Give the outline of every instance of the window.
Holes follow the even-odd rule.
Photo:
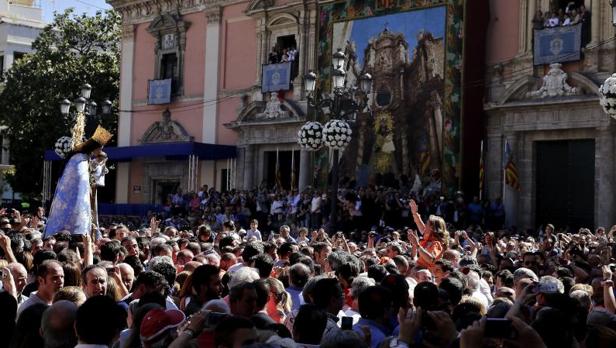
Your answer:
[[[21,52],[17,52],[17,51],[13,53],[13,61],[16,62],[22,58],[24,57],[25,53]]]
[[[0,76],[4,71],[4,56],[2,55],[0,55]]]
[[[299,52],[297,49],[297,42],[294,35],[286,35],[282,36],[278,36],[276,39],[276,44],[272,51],[269,55],[269,63],[272,64],[288,62],[291,62],[291,80],[295,79],[298,75],[299,59]]]
[[[178,78],[177,73],[178,61],[176,53],[168,53],[162,55],[160,67],[161,68],[160,73],[160,79],[172,79],[172,94],[175,94],[177,92],[177,88]]]
[[[172,79],[172,83],[171,92],[172,96],[179,96],[183,95],[183,60],[186,42],[186,31],[190,24],[182,19],[181,14],[163,13],[156,17],[150,24],[147,30],[157,41],[155,55],[156,53],[156,64],[154,72],[155,76],[154,79]]]

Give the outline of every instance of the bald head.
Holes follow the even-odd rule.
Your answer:
[[[119,268],[122,281],[128,290],[130,291],[132,287],[133,283],[135,279],[135,274],[133,268],[128,264],[124,263],[120,263],[119,265],[118,263],[118,269]]]
[[[8,269],[9,269],[13,277],[15,283],[16,289],[18,294],[21,294],[22,290],[23,290],[27,283],[27,276],[28,276],[26,268],[22,264],[17,262],[13,262],[8,265]]]
[[[45,343],[45,347],[65,347],[77,345],[77,339],[74,330],[74,323],[77,311],[77,305],[72,302],[64,300],[60,300],[51,305],[43,314],[41,322],[41,331]]]

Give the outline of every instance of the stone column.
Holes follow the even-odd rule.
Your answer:
[[[310,185],[312,171],[312,167],[310,157],[310,152],[305,150],[300,150],[300,157],[299,184],[299,192],[302,192],[306,187]]]
[[[528,33],[527,26],[528,2],[530,0],[520,0],[519,5],[520,3],[519,32],[519,43],[518,54],[520,55],[524,54],[527,50],[527,37]]]
[[[204,91],[203,100],[208,101],[217,100],[218,96],[220,39],[221,35],[220,31],[221,19],[221,7],[216,7],[204,12],[207,20],[205,46],[205,58],[204,63],[205,67],[204,86]],[[217,109],[218,103],[209,102],[203,107],[202,126],[202,143],[216,143],[217,115]]]
[[[605,0],[592,0],[591,7],[591,41],[589,45],[592,47],[597,44],[600,40],[601,17],[601,2]]]
[[[133,106],[133,76],[134,54],[134,35],[135,27],[131,24],[123,26],[122,31],[120,73],[120,97],[119,104],[121,110],[131,110]],[[129,180],[130,170],[130,163],[126,162],[118,163],[116,174],[117,175],[115,200],[117,204],[128,203],[130,179]],[[118,126],[118,147],[131,146],[131,133],[132,115],[130,112],[122,111],[119,113]]]
[[[537,5],[536,0],[528,0],[528,7],[526,19],[527,36],[526,39],[526,47],[525,51],[532,51],[533,47],[533,38],[534,34],[533,25],[533,21],[535,14],[537,10]]]
[[[254,188],[255,164],[255,145],[249,144],[244,148],[243,169],[243,188],[246,190],[250,190]]]

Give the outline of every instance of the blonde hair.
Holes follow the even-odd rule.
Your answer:
[[[431,224],[432,228],[432,233],[433,239],[437,240],[447,249],[449,246],[449,236],[444,219],[438,216],[434,215],[430,215],[428,220]]]
[[[286,291],[282,282],[275,278],[267,278],[266,281],[270,288],[270,291],[274,293],[276,298],[276,304],[278,309],[282,311],[285,315],[291,312],[292,300],[290,294]]]

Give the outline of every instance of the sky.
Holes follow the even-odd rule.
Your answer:
[[[364,49],[370,39],[377,36],[386,26],[390,31],[398,33],[404,33],[406,39],[409,45],[409,50],[412,52],[417,42],[415,37],[421,30],[431,32],[435,38],[440,38],[444,37],[445,25],[446,8],[443,6],[426,9],[399,13],[390,15],[373,17],[353,21],[351,40],[355,42],[357,46],[358,63],[363,64]]]
[[[83,13],[94,14],[98,11],[112,8],[103,0],[39,0],[43,10],[43,15],[44,21],[48,23],[52,21],[54,11],[62,12],[66,9],[72,7],[76,9],[76,13]]]

